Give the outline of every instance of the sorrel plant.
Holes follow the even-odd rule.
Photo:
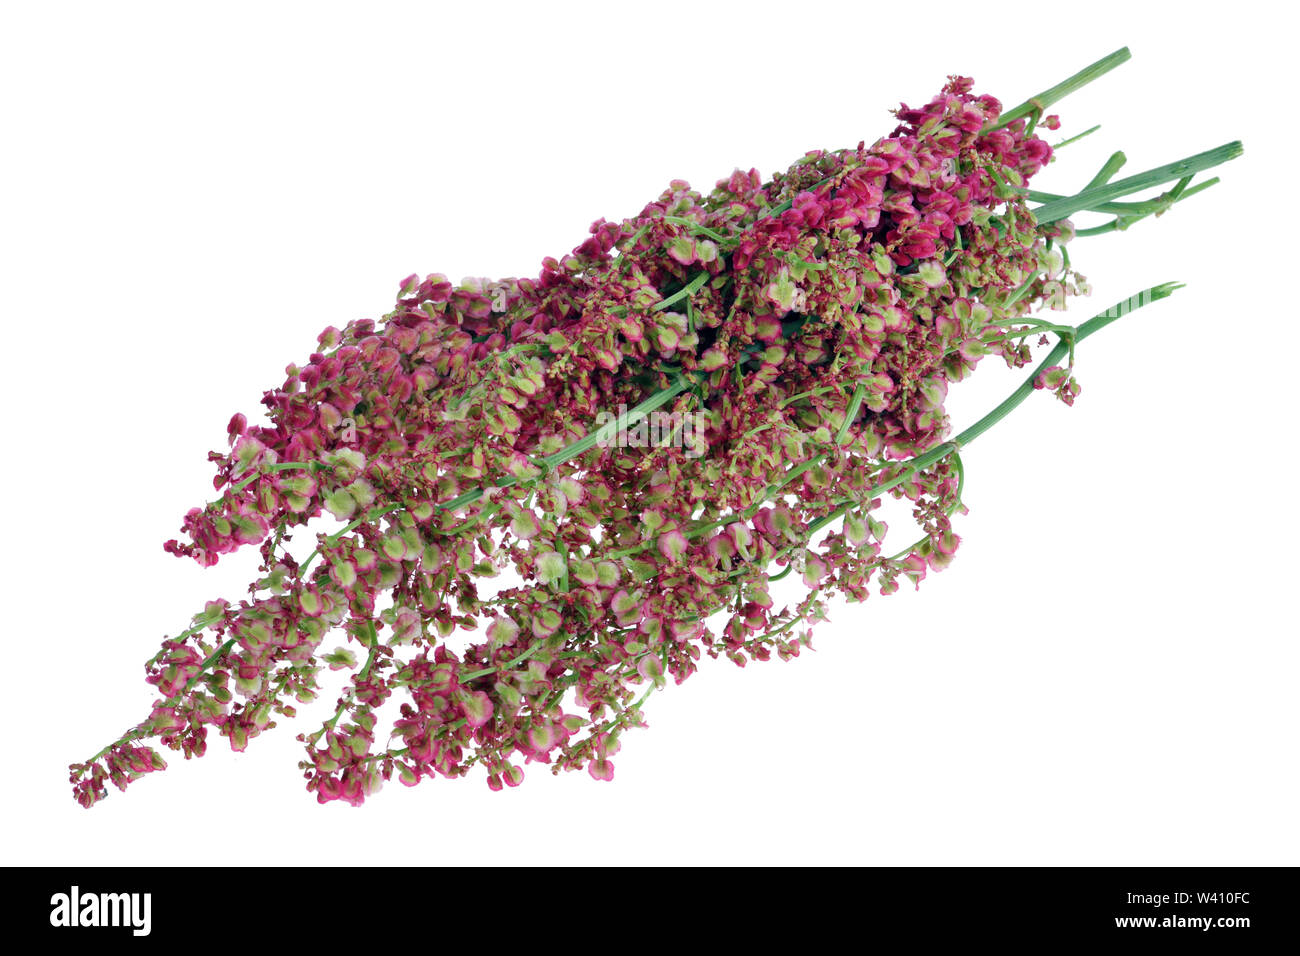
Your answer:
[[[1074,349],[1097,330],[1180,287],[1159,283],[1077,325],[1063,320],[1068,301],[1089,289],[1070,259],[1075,240],[1157,216],[1215,182],[1193,177],[1241,153],[1237,142],[1120,180],[1121,153],[1070,196],[1033,191],[1027,185],[1069,140],[1052,145],[1040,134],[1060,127],[1051,105],[1129,58],[1122,49],[1010,111],[957,76],[923,107],[896,109],[897,129],[869,146],[810,152],[772,179],[737,169],[705,196],[678,179],[636,215],[615,223],[600,218],[570,255],[545,259],[538,278],[452,283],[439,273],[405,279],[392,312],[321,332],[316,350],[264,398],[266,424],[231,418],[228,451],[214,452],[216,500],[190,511],[168,551],[207,566],[247,545],[260,549],[260,575],[241,601],[213,600],[145,664],[158,695],[148,716],[70,773],[76,797],[86,807],[166,763],[149,742],[201,757],[213,731],[237,751],[318,696],[321,667],[351,671],[347,687],[317,730],[302,734],[306,786],[320,799],[360,804],[386,781],[466,776],[477,763],[492,789],[519,784],[530,762],[610,780],[623,732],[644,724],[643,701],[658,686],[690,677],[704,653],[739,663],[797,656],[836,593],[858,602],[948,566],[960,542],[951,520],[962,506],[963,449],[1038,389],[1075,401]],[[1033,345],[1051,345],[1020,387],[988,415],[954,435],[944,404],[948,390],[992,357],[1017,369],[1033,362]],[[915,543],[889,548],[879,509],[887,495],[907,502],[921,530]],[[336,522],[301,562],[286,547],[316,518]],[[770,582],[795,574],[804,596],[786,605],[774,600]],[[1077,230],[1068,217],[1087,210],[1109,216],[1104,225]],[[655,417],[655,441],[615,441]],[[507,585],[489,594],[484,581],[504,574]]]

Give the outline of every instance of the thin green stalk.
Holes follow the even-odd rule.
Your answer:
[[[355,686],[368,678],[377,657],[377,652],[380,645],[376,629],[373,622],[365,622],[368,652],[366,661],[354,681],[353,685],[349,687],[344,697],[337,707],[333,716],[323,723],[322,727],[308,738],[309,745],[313,746],[327,730],[332,730],[351,702]]]
[[[959,228],[954,231],[954,246],[948,258],[944,260],[944,266],[946,267],[952,264],[963,250],[962,232]]]
[[[1042,270],[1038,269],[1034,269],[1028,279],[1017,289],[1000,305],[1003,310],[1009,309],[1023,298],[1029,291],[1041,275]]]
[[[490,667],[463,675],[458,678],[461,683],[495,673],[501,670],[509,669],[529,658],[543,647],[544,641],[539,640],[527,650],[512,660],[503,664]]]
[[[235,639],[229,639],[202,662],[198,671],[188,680],[180,693],[165,700],[159,706],[166,708],[178,703],[208,669],[235,644]],[[87,768],[113,749],[144,736],[143,723],[130,729],[114,742],[106,746],[84,763]]]
[[[983,132],[988,132],[1002,128],[1020,119],[1033,115],[1037,118],[1051,106],[1071,93],[1085,86],[1131,58],[1131,54],[1128,48],[1124,47],[1095,62],[1067,79],[1001,115],[997,123],[986,128]]]
[[[1032,210],[1040,226],[1057,221],[1080,211],[1095,209],[1099,205],[1139,191],[1172,182],[1219,165],[1243,154],[1241,141],[1235,141],[1176,162],[1167,164],[1121,180],[1087,189],[1075,195],[1047,202]]]
[[[1119,170],[1127,161],[1125,154],[1120,150],[1111,155],[1103,166],[1084,189],[1089,189],[1098,187],[1110,181]]]
[[[672,385],[658,391],[629,411],[623,418],[610,422],[557,452],[540,460],[546,468],[552,468],[584,453],[602,442],[609,440],[620,430],[631,426],[681,393],[692,383],[686,375],[678,375]],[[466,492],[446,502],[436,505],[441,510],[454,510],[479,500],[485,493],[485,489],[481,487]],[[502,489],[512,487],[520,483],[518,478],[509,475],[497,482],[494,487]]]
[[[1093,236],[1126,229],[1133,224],[1152,215],[1158,216],[1176,203],[1184,200],[1220,182],[1217,176],[1186,190],[1177,195],[1171,190],[1166,201],[1159,203],[1156,208],[1129,215],[1119,215],[1103,225],[1075,230],[1076,237]],[[1189,182],[1190,176],[1179,181],[1179,186]]]
[[[660,311],[669,307],[684,298],[691,296],[701,288],[710,278],[710,273],[702,272],[697,275],[683,288],[652,306],[651,311]]]
[[[671,385],[657,392],[630,410],[625,417],[610,422],[551,456],[544,459],[549,467],[554,467],[582,454],[591,448],[613,437],[619,431],[630,427],[686,390],[692,383],[691,378],[684,374],[679,374]]]
[[[835,436],[835,445],[843,445],[847,435],[859,411],[865,396],[865,385],[859,384],[855,388],[845,413],[845,417]]]
[[[717,242],[727,242],[729,237],[724,236],[692,220],[681,217],[673,216],[663,216],[663,221],[685,226],[689,228],[693,233],[701,234]]]
[[[1138,216],[1159,212],[1219,182],[1218,176],[1175,193],[1177,187],[1151,199],[1137,202],[1105,202],[1089,207],[1086,211]],[[1026,198],[1033,202],[1046,203],[1070,198],[1059,194],[1034,190],[1029,190],[1026,194]],[[1190,177],[1185,177],[1178,182],[1190,182]]]
[[[327,540],[330,544],[334,544],[344,535],[364,523],[370,523],[387,514],[402,508],[403,504],[400,503],[374,509],[359,517],[354,519],[337,532],[327,536]],[[299,577],[302,578],[309,566],[321,553],[318,547],[308,557],[299,568]]]
[[[784,409],[794,402],[807,397],[812,397],[838,390],[833,386],[826,386],[799,393],[785,399],[778,404],[778,409]]]
[[[1000,332],[991,338],[980,338],[976,340],[985,345],[992,345],[1044,334],[1051,332],[1059,334],[1075,332],[1074,327],[1050,323],[1036,323],[1011,330],[1007,332]],[[954,346],[945,351],[942,358],[946,358],[960,351],[961,346]]]
[[[1054,152],[1066,146],[1078,141],[1100,129],[1100,125],[1094,125],[1094,126],[1074,136],[1061,141],[1051,146]]]
[[[965,470],[959,452],[953,451],[950,457],[957,471],[958,479],[958,486],[953,504],[944,510],[949,517],[963,505],[962,495],[964,490]],[[913,552],[930,539],[928,535],[915,542],[907,548],[889,557],[888,561],[897,561]]]
[[[316,462],[298,462],[294,461],[269,464],[263,466],[257,471],[229,489],[226,493],[227,495],[237,493],[259,478],[270,472],[295,469],[310,469],[315,467]]]

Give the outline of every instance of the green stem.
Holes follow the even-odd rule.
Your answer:
[[[1023,298],[1030,290],[1039,277],[1042,270],[1035,269],[1026,281],[1005,300],[1001,304],[1002,310],[1008,310]]]
[[[1156,207],[1129,215],[1119,215],[1103,225],[1075,230],[1075,237],[1093,236],[1126,229],[1133,224],[1151,215],[1158,216],[1178,202],[1182,201],[1220,182],[1219,177],[1214,177],[1193,187],[1185,189],[1179,194],[1174,190],[1152,203]],[[1190,176],[1179,181],[1179,186],[1188,183]],[[1119,206],[1128,204],[1115,203],[1110,205]]]
[[[335,543],[344,535],[365,523],[370,523],[387,514],[405,507],[401,502],[384,507],[374,509],[364,515],[353,520],[338,531],[328,536],[326,540],[331,545]],[[310,565],[321,553],[318,547],[308,557],[301,566],[299,570],[299,578],[303,576]]]
[[[665,309],[679,301],[692,295],[700,289],[710,278],[710,272],[701,272],[692,279],[686,286],[652,306],[651,311],[660,311]]]
[[[1039,323],[1012,329],[1007,332],[1000,332],[990,338],[976,338],[979,342],[985,345],[993,345],[1048,333],[1071,333],[1075,331],[1074,327],[1048,323]],[[943,359],[960,351],[960,346],[955,346],[944,351]],[[987,327],[981,333],[987,332]]]
[[[1000,116],[998,122],[981,132],[988,132],[1002,128],[1022,118],[1032,115],[1041,116],[1044,111],[1064,97],[1090,83],[1131,58],[1131,54],[1126,46],[1095,62],[1067,79],[1021,104]]]
[[[228,495],[236,493],[242,490],[254,481],[270,472],[294,469],[310,469],[315,466],[315,462],[283,462],[265,465],[260,469],[229,489],[226,493]]]
[[[843,445],[847,435],[859,411],[865,396],[865,387],[862,383],[855,388],[845,413],[845,417],[835,436],[835,445]]]
[[[958,452],[954,451],[950,456],[957,470],[958,478],[958,486],[953,504],[944,510],[949,517],[963,505],[962,496],[964,488],[965,470]],[[886,559],[891,562],[897,561],[910,554],[930,539],[928,535],[915,542],[906,549],[897,553]]]
[[[838,390],[835,386],[826,386],[799,393],[786,399],[779,403],[778,409],[784,409],[794,402],[807,397],[812,397]]]
[[[1189,188],[1185,187],[1180,191],[1175,192],[1176,188],[1151,199],[1137,202],[1104,202],[1090,207],[1085,211],[1134,215],[1138,216],[1161,211],[1219,182],[1218,176]],[[1025,197],[1033,202],[1047,203],[1070,198],[1059,194],[1029,189]],[[1178,182],[1190,182],[1190,177],[1185,177]]]
[[[1100,125],[1094,125],[1094,126],[1074,136],[1061,141],[1053,145],[1053,152],[1073,143],[1078,141],[1100,129]]]
[[[459,676],[458,681],[463,684],[468,681],[492,674],[505,669],[509,669],[529,658],[543,647],[545,642],[540,639],[528,649],[517,657],[506,663],[490,667]]]
[[[685,226],[695,233],[704,235],[709,238],[718,242],[724,242],[728,241],[728,237],[722,235],[692,220],[681,217],[673,216],[663,216],[663,221]]]
[[[621,429],[626,429],[666,403],[688,388],[691,382],[686,375],[678,375],[672,385],[658,391],[629,411],[623,418],[610,422],[557,452],[540,460],[546,468],[552,468],[584,453],[602,442],[607,441]],[[484,496],[486,489],[481,487],[466,492],[446,502],[437,505],[438,509],[453,510],[476,501]],[[500,489],[512,487],[520,483],[519,479],[509,476],[500,480],[495,486]],[[350,530],[353,525],[344,529],[340,534]]]
[[[582,454],[599,444],[610,439],[620,431],[632,426],[655,410],[663,406],[689,387],[693,383],[686,374],[679,374],[671,385],[655,393],[629,411],[626,416],[606,424],[583,438],[576,441],[560,451],[544,459],[548,466],[552,468]]]
[[[1089,189],[1097,187],[1109,182],[1128,160],[1122,151],[1117,151],[1111,155],[1103,166],[1084,189]]]
[[[308,738],[309,745],[313,747],[323,734],[335,727],[342,714],[346,711],[352,700],[356,684],[364,681],[368,678],[377,657],[377,653],[380,642],[373,622],[365,622],[368,650],[367,659],[331,718],[323,723],[321,728]]]
[[[164,700],[160,706],[164,708],[173,706],[180,702],[184,696],[215,662],[232,648],[236,641],[232,638],[222,644],[202,662],[198,671],[188,680],[180,693]],[[143,723],[132,728],[116,741],[108,745],[85,762],[84,766],[88,767],[116,747],[144,736]],[[203,629],[204,626],[190,630],[187,634]]]
[[[1040,225],[1057,221],[1080,211],[1095,209],[1099,205],[1139,191],[1183,178],[1214,167],[1242,155],[1243,149],[1241,141],[1235,141],[1176,162],[1170,163],[1124,179],[1086,189],[1072,196],[1049,201],[1031,210]]]

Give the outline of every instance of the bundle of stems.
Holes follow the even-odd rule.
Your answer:
[[[267,424],[231,418],[229,451],[212,452],[219,498],[190,512],[169,551],[207,566],[245,546],[257,546],[263,562],[246,600],[214,600],[145,664],[158,696],[148,717],[70,772],[76,798],[86,807],[166,763],[150,739],[189,757],[203,755],[212,729],[237,750],[318,695],[322,667],[353,672],[330,716],[303,740],[301,771],[318,800],[360,803],[394,775],[410,786],[432,776],[461,777],[480,764],[491,788],[518,785],[529,762],[610,779],[623,731],[644,724],[642,705],[654,688],[690,677],[704,654],[737,662],[796,657],[835,593],[858,601],[948,566],[960,540],[951,519],[964,509],[962,450],[1039,389],[1073,403],[1075,347],[1112,322],[1181,288],[1161,282],[1075,325],[1060,315],[1089,285],[1071,264],[1072,242],[1159,216],[1218,181],[1194,179],[1242,152],[1237,142],[1118,180],[1121,152],[1070,196],[1031,190],[1027,183],[1073,139],[1050,145],[1039,133],[1060,128],[1050,106],[1129,59],[1125,48],[1009,111],[956,76],[925,107],[896,109],[897,129],[869,146],[810,152],[772,179],[738,169],[705,196],[678,179],[630,219],[594,222],[587,240],[530,279],[448,281],[441,273],[404,279],[392,312],[321,332],[316,351],[264,397]],[[946,392],[992,356],[1018,369],[1054,339],[1022,385],[983,418],[954,435],[945,407]],[[884,497],[908,501],[920,532],[905,548],[885,547]],[[302,562],[289,553],[292,537],[327,515],[342,525],[315,533],[315,550]],[[804,589],[782,604],[771,584],[796,573]],[[1069,217],[1088,211],[1108,217],[1102,225],[1076,230]]]

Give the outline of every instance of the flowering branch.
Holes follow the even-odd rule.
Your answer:
[[[1118,181],[1119,153],[1072,197],[1031,191],[1026,184],[1054,155],[1037,131],[1060,128],[1045,108],[1129,58],[1122,49],[1009,112],[956,76],[923,108],[899,107],[895,132],[870,146],[811,152],[770,180],[739,169],[705,195],[678,181],[631,219],[594,222],[588,239],[529,279],[450,281],[440,274],[407,277],[390,314],[322,331],[316,350],[265,398],[267,424],[230,419],[228,451],[212,453],[219,499],[189,512],[169,552],[208,566],[244,546],[257,546],[263,563],[245,601],[214,601],[145,665],[159,696],[147,718],[69,773],[76,797],[86,807],[166,763],[145,741],[200,757],[213,730],[237,751],[318,696],[321,667],[351,672],[332,712],[314,732],[301,734],[304,779],[318,800],[360,804],[393,776],[408,785],[482,768],[492,789],[518,785],[530,763],[611,780],[622,733],[645,722],[642,706],[654,689],[691,676],[704,653],[738,663],[798,656],[835,594],[859,601],[948,566],[959,542],[951,518],[964,510],[962,449],[1039,389],[1075,401],[1074,346],[1125,313],[1171,294],[1176,284],[1159,285],[1078,325],[1034,315],[1090,291],[1067,254],[1070,240],[1162,214],[1205,186],[1192,177],[1241,153],[1236,143]],[[977,423],[951,438],[946,394],[991,355],[1018,369],[1033,362],[1030,338],[1058,339],[1023,385]],[[892,557],[882,548],[888,529],[875,513],[885,492],[910,502],[923,537]],[[284,548],[293,535],[328,514],[340,523],[299,563]],[[779,607],[770,583],[797,572],[806,592]],[[1077,231],[1066,217],[1084,209],[1115,217],[1105,226]],[[1120,197],[1170,183],[1159,197],[1125,204]],[[516,583],[490,590],[483,583],[506,572]]]

